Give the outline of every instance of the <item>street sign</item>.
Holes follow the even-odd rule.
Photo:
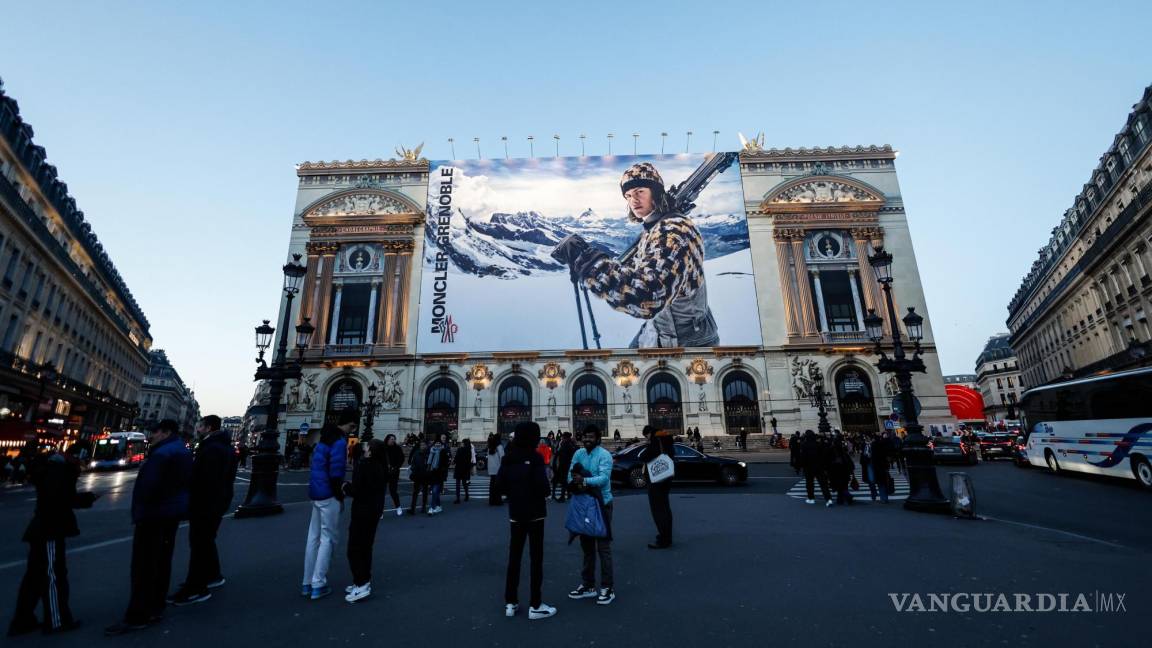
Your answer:
[[[896,395],[892,400],[891,405],[892,413],[901,417],[903,416],[903,401],[900,395]],[[920,401],[915,395],[913,399],[915,413],[917,417],[920,415],[922,409]]]
[[[884,426],[886,430],[895,430],[896,426],[895,422],[892,420],[887,420],[884,422]]]
[[[310,429],[310,425],[308,422],[300,423],[299,430],[301,435],[306,434]]]

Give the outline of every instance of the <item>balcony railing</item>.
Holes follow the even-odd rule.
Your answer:
[[[119,399],[105,392],[56,372],[54,380],[47,380],[43,374],[50,368],[48,364],[39,364],[10,352],[0,350],[0,369],[9,369],[25,375],[34,380],[43,381],[44,386],[51,385],[89,400],[105,403],[123,411],[130,411],[134,404]]]
[[[832,332],[822,332],[821,335],[823,342],[831,344],[856,343],[871,343],[866,331],[836,331]]]
[[[340,356],[366,356],[371,354],[373,345],[361,344],[338,344],[334,345],[326,345],[323,351],[323,355],[327,357]]]

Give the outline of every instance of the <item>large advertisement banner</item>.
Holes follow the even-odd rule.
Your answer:
[[[419,353],[758,345],[762,344],[742,187],[735,152],[701,155],[629,156],[431,162],[417,349]]]

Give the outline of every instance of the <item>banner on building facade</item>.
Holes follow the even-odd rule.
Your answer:
[[[450,161],[434,161],[430,165],[417,349],[419,353],[761,345],[761,337],[746,214],[736,153],[715,154]]]

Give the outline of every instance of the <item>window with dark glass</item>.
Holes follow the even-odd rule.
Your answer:
[[[342,288],[342,293],[336,342],[342,345],[365,344],[367,337],[368,310],[370,299],[371,285],[366,284],[347,284]]]

